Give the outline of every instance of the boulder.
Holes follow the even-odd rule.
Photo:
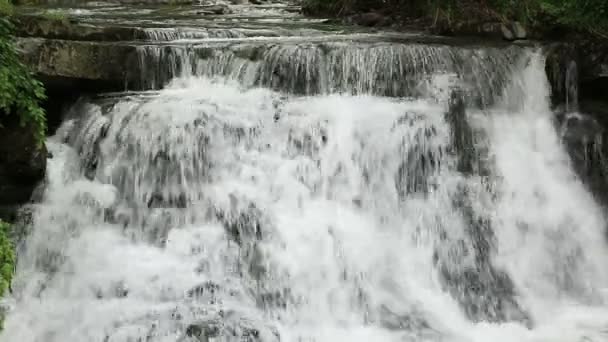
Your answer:
[[[18,38],[17,45],[23,57],[23,61],[35,72],[44,78],[52,80],[86,80],[109,84],[105,88],[123,89],[127,88],[132,89],[133,84],[140,81],[140,77],[137,51],[135,45],[119,44],[108,45],[96,42],[61,40],[56,39]]]
[[[500,28],[502,33],[502,35],[505,40],[512,41],[515,39],[515,35],[509,26],[505,24],[502,24]]]
[[[387,21],[386,17],[376,12],[368,12],[357,16],[354,20],[356,24],[363,26],[371,27],[376,26],[384,26]]]
[[[519,22],[513,22],[511,26],[511,29],[513,33],[515,39],[527,39],[528,34],[526,28]]]

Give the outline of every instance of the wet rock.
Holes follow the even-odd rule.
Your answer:
[[[182,193],[175,195],[164,195],[157,192],[152,194],[148,200],[147,205],[148,208],[175,208],[182,209],[187,208],[188,204],[188,200],[186,194]]]
[[[203,342],[209,342],[218,339],[223,341],[259,342],[263,341],[274,342],[280,342],[280,337],[276,330],[253,321],[241,317],[235,312],[230,311],[228,312],[220,312],[220,316],[192,323],[187,326],[185,330],[184,335],[192,341]]]
[[[584,112],[589,114],[577,113],[566,113],[559,117],[561,136],[571,159],[574,170],[601,205],[608,206],[608,147],[604,143],[608,138],[608,134],[606,122],[601,122],[598,118],[608,119],[608,105],[603,106],[586,102],[582,102],[581,106]]]
[[[500,28],[501,28],[501,32],[503,37],[503,39],[510,41],[514,40],[515,38],[515,34],[507,24],[502,24]]]
[[[141,81],[136,48],[132,46],[119,44],[111,46],[94,42],[60,40],[33,38],[18,38],[17,45],[22,54],[23,60],[33,71],[47,80],[89,80],[99,82],[100,87],[104,87],[124,90],[125,86],[134,87]]]
[[[447,243],[442,250],[436,251],[434,257],[435,261],[443,287],[457,300],[467,317],[474,322],[484,321],[492,322],[518,321],[530,326],[532,322],[528,314],[517,302],[515,286],[507,273],[495,267],[491,261],[495,252],[496,238],[489,219],[479,215],[473,209],[472,202],[475,194],[470,193],[466,187],[462,186],[453,200],[453,208],[461,213],[465,229],[466,238],[449,241],[446,234],[441,238]]]
[[[0,207],[4,210],[0,210],[1,218],[8,221],[13,221],[16,217],[18,207],[29,201],[39,182],[43,181],[46,169],[47,153],[45,146],[39,146],[34,135],[34,128],[30,125],[21,126],[19,120],[16,115],[5,115],[0,111]]]
[[[578,61],[580,82],[580,95],[582,99],[587,99],[601,101],[608,103],[608,43],[604,40],[588,41],[578,47],[580,55],[580,61]]]
[[[257,306],[265,310],[275,308],[286,309],[289,303],[293,302],[293,297],[289,288],[284,288],[284,289],[272,291],[264,291],[260,293],[256,296]]]
[[[466,111],[466,106],[463,91],[456,89],[451,92],[449,103],[449,109],[446,118],[451,130],[451,152],[457,156],[457,170],[464,174],[471,174],[478,169],[478,160],[474,142],[473,130],[468,122]]]
[[[390,330],[401,330],[417,332],[425,330],[429,330],[431,328],[428,322],[419,314],[414,313],[401,315],[394,312],[384,305],[382,305],[379,310],[379,317],[381,325],[386,328]]]
[[[208,321],[206,322],[201,322],[189,325],[186,329],[185,334],[189,337],[194,338],[198,341],[203,342],[207,342],[211,339],[220,336],[221,330],[221,324],[216,321]]]
[[[220,286],[212,281],[207,281],[202,284],[196,286],[189,290],[188,289],[187,296],[190,298],[207,301],[211,304],[215,303],[217,294],[220,290]]]
[[[552,44],[546,48],[546,56],[545,71],[551,87],[551,100],[554,106],[565,104],[568,102],[568,98],[572,96],[571,91],[571,87],[569,74],[573,68],[577,68],[577,61],[579,60],[577,48],[573,45],[565,44]]]
[[[252,205],[247,210],[240,212],[235,215],[231,213],[218,212],[217,216],[219,220],[223,222],[225,230],[233,240],[239,244],[252,241],[261,240],[263,235],[261,224],[262,213]]]
[[[526,39],[528,35],[526,29],[521,23],[516,21],[512,23],[511,28],[515,39]]]
[[[197,14],[212,15],[220,15],[231,14],[232,10],[226,5],[219,4],[217,5],[212,5],[202,6],[201,8],[202,10],[197,12]]]
[[[396,178],[396,185],[400,199],[405,199],[408,195],[417,193],[426,194],[430,189],[429,178],[439,165],[441,156],[436,156],[430,151],[426,150],[419,144],[409,148],[406,154],[406,159],[399,167]]]
[[[143,35],[140,29],[135,28],[107,26],[96,26],[80,23],[76,21],[60,20],[53,20],[38,16],[19,16],[14,19],[17,23],[16,27],[17,29],[16,35],[20,37],[31,37],[53,39],[91,41],[131,41]]]
[[[502,24],[501,24],[497,22],[486,22],[488,23],[483,23],[479,28],[479,33],[486,36],[499,36],[503,34],[502,29]]]

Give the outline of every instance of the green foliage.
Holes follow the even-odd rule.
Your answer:
[[[68,21],[68,17],[66,13],[62,11],[58,10],[47,10],[41,14],[41,17],[45,18],[45,19],[53,21],[66,22]]]
[[[0,297],[4,296],[10,287],[15,266],[16,258],[13,244],[9,238],[10,232],[10,225],[0,220]],[[0,331],[2,328],[3,318],[0,312]]]
[[[12,4],[9,0],[0,0],[0,17],[7,17],[13,15],[14,11],[14,8]]]
[[[401,13],[403,17],[426,18],[436,24],[438,20],[446,21],[450,23],[474,20],[518,20],[530,25],[561,26],[573,29],[597,33],[608,32],[608,0],[304,0],[304,7],[309,14],[329,16],[336,15],[346,15],[357,12],[375,10],[390,14]]]
[[[554,18],[560,24],[580,29],[595,31],[604,31],[608,30],[608,1],[604,0],[536,0],[540,2],[539,8],[540,12],[545,13]]]
[[[46,127],[46,118],[44,110],[40,107],[40,103],[45,99],[44,87],[40,82],[35,79],[33,75],[21,61],[15,47],[13,39],[11,35],[13,27],[8,18],[4,17],[0,17],[0,114],[11,115],[18,115],[22,126],[29,125],[33,127],[36,139],[39,145],[42,146],[45,137]]]
[[[0,220],[0,297],[2,297],[9,288],[14,270],[15,264],[15,258],[14,247],[9,237],[10,229],[10,225]]]

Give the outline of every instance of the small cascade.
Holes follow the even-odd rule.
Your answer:
[[[192,39],[198,39],[219,38],[223,39],[236,38],[244,38],[247,36],[238,30],[230,29],[204,29],[182,28],[144,28],[143,32],[146,39],[153,42],[159,42]]]
[[[140,48],[140,62],[144,71],[141,82],[146,82],[144,88],[160,88],[175,76],[220,76],[236,80],[247,87],[262,86],[297,94],[313,95],[334,93],[367,94],[397,97],[420,96],[429,80],[438,75],[453,74],[464,81],[463,85],[476,102],[482,105],[491,103],[502,94],[512,72],[511,67],[522,56],[522,49],[515,47],[508,48],[482,49],[412,44],[366,44],[354,47],[347,43],[328,43],[314,44],[247,44],[168,46],[145,46]]]

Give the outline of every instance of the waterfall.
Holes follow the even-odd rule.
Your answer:
[[[218,45],[222,40],[201,45],[141,45],[140,60],[146,71],[142,78],[154,90],[105,95],[76,104],[56,134],[48,139],[49,160],[43,200],[28,208],[27,235],[18,246],[18,267],[1,340],[34,342],[303,341],[447,341],[451,342],[528,341],[605,341],[608,337],[608,251],[605,238],[606,216],[574,171],[553,119],[542,51],[524,47],[490,48],[435,45],[333,42],[238,44]],[[183,39],[194,32],[169,30],[154,39]]]

